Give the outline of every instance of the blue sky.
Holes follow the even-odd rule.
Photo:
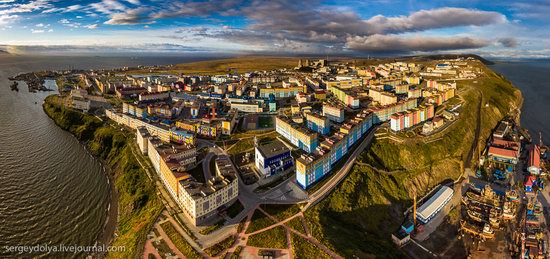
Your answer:
[[[195,1],[141,0],[96,0],[92,1],[32,0],[0,0],[0,44],[4,49],[16,53],[96,53],[100,52],[231,53],[347,55],[375,55],[441,53],[475,53],[491,57],[550,57],[550,31],[549,26],[550,1],[461,1],[455,0],[433,1],[352,0],[338,1],[259,0]]]

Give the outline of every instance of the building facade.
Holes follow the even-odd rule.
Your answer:
[[[294,165],[290,150],[282,143],[276,140],[273,142],[268,144],[255,146],[255,164],[258,170],[262,173],[263,177],[269,177],[285,171],[290,168]]]

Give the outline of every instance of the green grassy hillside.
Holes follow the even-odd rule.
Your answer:
[[[356,164],[346,179],[324,200],[306,212],[306,218],[314,236],[346,258],[363,257],[399,258],[403,256],[391,241],[390,235],[402,222],[404,209],[412,204],[411,198],[414,190],[420,195],[426,192],[444,180],[453,180],[461,175],[465,161],[472,145],[477,124],[477,114],[481,111],[481,122],[480,141],[484,141],[496,125],[510,110],[521,104],[521,93],[506,80],[479,63],[486,75],[481,79],[459,82],[459,94],[466,100],[458,121],[448,129],[442,138],[427,144],[415,138],[400,144],[387,140],[375,140],[372,146],[361,154],[358,161],[371,164],[380,169],[390,171],[398,169],[397,173],[391,174],[380,173],[367,166]],[[482,98],[482,108],[479,112],[479,99]]]
[[[271,70],[285,68],[289,69],[298,66],[298,58],[258,56],[245,56],[242,57],[205,61],[178,64],[168,70],[156,70],[157,73],[165,73],[178,74],[182,73],[186,74],[205,75],[224,74],[232,71],[242,73],[254,71]],[[141,70],[135,71],[128,71],[129,74],[134,73],[148,72]]]
[[[53,95],[47,97],[43,106],[45,112],[62,128],[74,134],[78,139],[86,144],[93,154],[107,162],[115,179],[115,186],[118,193],[118,218],[117,231],[118,237],[113,241],[112,246],[126,246],[126,251],[107,255],[112,258],[141,258],[141,252],[148,232],[163,208],[162,203],[156,195],[154,185],[140,166],[130,149],[129,140],[124,134],[93,116],[84,114],[61,105],[62,102],[58,96]]]

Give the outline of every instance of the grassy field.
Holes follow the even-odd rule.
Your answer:
[[[292,241],[291,243],[294,255],[294,258],[301,259],[317,258],[318,259],[328,259],[333,258],[323,251],[312,244],[307,240],[293,233],[291,237]]]
[[[233,254],[230,257],[230,259],[238,259],[241,252],[242,252],[243,248],[243,246],[238,246],[235,250]]]
[[[298,58],[279,57],[259,56],[245,56],[234,58],[187,63],[175,65],[168,70],[159,70],[154,72],[164,74],[168,73],[173,74],[178,74],[182,73],[186,74],[203,75],[207,75],[222,74],[230,72],[235,72],[242,73],[256,71],[271,70],[285,68],[292,68],[298,66]],[[133,71],[128,71],[127,74],[148,72],[149,71],[138,70]]]
[[[163,223],[162,222],[161,226],[164,231],[173,243],[184,256],[189,259],[195,259],[202,258],[199,253],[196,252],[187,242],[183,237],[175,228],[172,224],[172,223],[168,221]]]
[[[248,246],[251,246],[263,248],[270,248],[283,249],[287,248],[286,232],[283,226],[278,226],[269,230],[250,236],[247,243]]]
[[[213,256],[219,255],[219,254],[232,246],[235,242],[235,238],[236,237],[232,236],[227,237],[227,238],[204,250],[208,255]]]
[[[263,204],[259,206],[264,210],[264,211],[273,216],[279,220],[283,220],[296,214],[300,211],[300,208],[296,205],[274,204]]]
[[[407,141],[401,144],[397,144],[389,140],[375,140],[370,148],[362,153],[357,161],[371,164],[387,171],[401,170],[391,175],[379,173],[366,166],[355,165],[349,175],[328,197],[305,213],[308,226],[313,235],[331,249],[346,258],[355,256],[361,258],[376,256],[387,258],[399,258],[403,256],[394,246],[389,236],[402,222],[404,209],[412,203],[411,198],[414,190],[419,194],[425,193],[442,181],[455,179],[460,176],[474,138],[477,121],[477,113],[481,114],[480,142],[484,142],[500,119],[507,115],[511,108],[516,107],[521,101],[521,93],[508,82],[482,65],[478,65],[485,71],[486,76],[474,80],[458,82],[460,93],[465,101],[458,121],[447,130],[441,139],[427,144],[418,139]],[[479,109],[480,97],[483,101],[481,111]]]
[[[110,245],[117,246],[126,246],[126,251],[107,254],[112,258],[131,258],[140,256],[147,236],[155,220],[159,215],[163,208],[162,202],[157,198],[154,185],[140,166],[132,153],[128,138],[121,132],[103,123],[95,117],[72,110],[59,105],[62,101],[56,96],[49,96],[45,101],[43,107],[45,112],[62,128],[72,133],[81,141],[86,143],[92,153],[96,156],[107,162],[115,179],[115,186],[118,192],[118,202],[119,212],[117,236]]]
[[[303,234],[306,234],[305,230],[303,226],[301,217],[295,217],[295,218],[287,222],[286,225],[293,229],[298,231],[299,232]]]
[[[247,234],[252,233],[259,230],[267,227],[276,223],[265,215],[265,214],[258,210],[257,209],[254,213],[250,223],[246,231]]]
[[[200,230],[199,233],[203,235],[207,235],[219,229],[224,226],[225,221],[224,219],[220,219],[220,220],[216,222],[216,223],[206,227]]]

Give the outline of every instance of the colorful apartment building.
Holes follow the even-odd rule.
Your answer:
[[[397,96],[392,93],[372,88],[369,91],[368,95],[376,102],[383,106],[389,105],[397,103]]]
[[[198,182],[193,176],[186,172],[188,168],[194,166],[196,162],[196,149],[194,145],[176,145],[164,143],[158,138],[150,137],[148,140],[148,156],[167,191],[172,197],[188,218],[194,225],[198,225],[208,220],[213,216],[218,214],[220,209],[227,207],[237,199],[238,193],[238,180],[236,173],[230,160],[227,156],[220,156],[215,159],[215,171],[212,178],[208,179],[204,182]]]
[[[334,164],[340,160],[348,151],[373,125],[373,114],[365,110],[358,114],[355,118],[345,122],[337,132],[331,136],[326,138],[312,153],[303,155],[296,160],[296,175],[297,183],[305,190],[324,177],[329,174]]]
[[[341,107],[341,106],[328,103],[324,103],[323,105],[322,112],[323,116],[325,116],[330,120],[338,123],[342,123],[344,120],[344,107]]]
[[[330,91],[332,87],[337,87],[343,89],[349,89],[355,87],[362,87],[364,83],[362,78],[352,78],[348,79],[331,81],[324,81],[327,90]]]
[[[285,98],[292,97],[296,96],[299,92],[307,92],[307,86],[303,85],[304,86],[291,86],[286,88],[284,87],[264,88],[260,88],[259,93],[259,97],[267,99],[268,98],[272,95],[276,98]]]
[[[349,89],[338,87],[340,86],[333,86],[329,88],[327,86],[327,88],[335,97],[345,105],[351,108],[355,109],[360,107],[360,103],[359,99],[356,95],[355,92],[349,90]]]
[[[219,211],[230,206],[238,198],[238,179],[234,168],[229,158],[225,156],[218,156],[215,160],[215,171],[214,175],[211,179],[207,179],[205,183],[199,182],[192,177],[179,180],[179,189],[183,191],[179,192],[178,203],[182,205],[183,212],[196,226],[208,221],[212,216],[219,215]]]
[[[400,101],[393,105],[374,107],[369,109],[374,115],[373,121],[375,124],[386,121],[390,120],[390,116],[398,112],[403,112],[407,110],[413,109],[417,107],[417,101],[416,97],[411,99],[408,99]]]
[[[312,113],[306,113],[306,119],[307,127],[312,130],[321,134],[325,135],[329,134],[330,130],[330,122],[328,118],[324,116],[318,114]]]
[[[276,119],[276,131],[281,135],[288,140],[294,145],[308,153],[312,152],[319,146],[318,133],[311,130],[293,122],[291,119],[285,117],[277,116]]]
[[[429,104],[425,106],[420,106],[414,109],[403,112],[399,112],[391,115],[390,118],[390,127],[392,131],[401,131],[419,124],[425,121],[433,118],[435,114],[433,109],[435,109],[433,104]]]

